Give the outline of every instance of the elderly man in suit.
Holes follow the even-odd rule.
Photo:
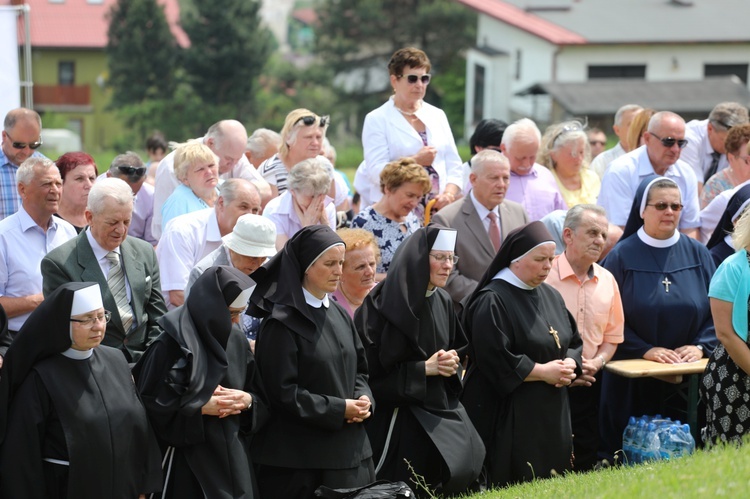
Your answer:
[[[88,281],[100,283],[105,309],[111,312],[111,319],[107,326],[103,344],[121,349],[129,362],[135,362],[159,332],[156,322],[167,310],[160,290],[159,267],[154,249],[149,243],[137,238],[127,237],[133,209],[133,196],[131,187],[121,179],[107,178],[98,181],[91,189],[85,214],[89,227],[75,238],[53,250],[42,260],[43,292],[45,297],[64,283],[74,281]]]
[[[435,222],[458,230],[455,254],[460,258],[459,262],[455,265],[444,289],[449,293],[456,304],[472,292],[497,252],[506,234],[512,230],[529,222],[528,216],[521,204],[504,199],[510,182],[510,163],[504,155],[494,150],[486,149],[476,154],[472,159],[472,170],[469,178],[472,188],[469,195],[443,208],[432,218]]]

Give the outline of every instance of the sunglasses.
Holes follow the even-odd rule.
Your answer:
[[[688,143],[688,139],[676,139],[672,137],[668,137],[662,138],[658,136],[652,132],[649,133],[656,138],[661,142],[664,147],[669,148],[673,147],[676,143],[680,149],[685,148]]]
[[[133,177],[140,177],[145,175],[147,168],[145,167],[120,166],[118,165],[118,170],[122,173],[128,176]]]
[[[298,119],[295,123],[295,125],[302,121],[305,126],[310,126],[314,125],[318,117],[313,115],[305,116]],[[330,116],[326,115],[319,118],[319,126],[322,128],[328,125],[330,120]]]
[[[401,78],[406,77],[409,84],[415,84],[419,81],[426,85],[430,83],[431,79],[431,74],[427,74],[419,75],[412,74],[406,75],[397,75],[397,78]]]
[[[645,205],[654,207],[658,211],[664,211],[668,208],[671,208],[672,211],[677,212],[681,211],[684,205],[677,203],[673,203],[659,202],[653,204],[649,204]]]
[[[22,149],[29,148],[35,150],[42,146],[43,142],[42,143],[41,135],[39,141],[30,143],[20,142],[13,141],[13,140],[9,133],[6,130],[5,133],[10,140],[13,148],[21,150]]]

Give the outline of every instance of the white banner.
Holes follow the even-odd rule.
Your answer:
[[[20,86],[19,49],[17,30],[17,9],[12,7],[0,6],[0,120],[4,119],[9,110],[20,107],[20,99],[21,93]]]

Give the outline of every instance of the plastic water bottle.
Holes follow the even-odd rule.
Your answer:
[[[633,464],[633,448],[635,444],[636,421],[635,417],[631,416],[625,429],[623,433],[623,451],[625,456],[625,460],[626,464]]]
[[[657,432],[657,425],[654,423],[649,423],[644,437],[641,454],[641,462],[645,462],[657,460],[661,459],[660,452],[660,441]]]
[[[695,441],[690,431],[690,428],[688,424],[683,424],[681,427],[681,431],[679,431],[684,443],[683,448],[683,455],[687,455],[692,454],[695,450]]]
[[[645,419],[642,418],[637,421],[636,430],[634,436],[634,441],[632,449],[632,461],[635,465],[642,462],[643,443],[645,440],[645,435],[647,431],[647,423]]]

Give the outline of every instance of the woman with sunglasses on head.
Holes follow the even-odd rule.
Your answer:
[[[364,206],[372,205],[380,199],[380,173],[388,162],[405,157],[411,157],[426,170],[432,180],[432,189],[415,209],[417,217],[423,220],[425,207],[429,200],[436,199],[434,209],[438,210],[461,196],[463,182],[462,165],[445,112],[423,101],[431,77],[429,73],[431,65],[427,55],[421,50],[409,47],[397,50],[392,56],[388,65],[390,80],[394,93],[387,102],[366,116],[362,136],[364,152],[364,161],[358,169],[355,178],[355,186],[362,196]]]
[[[682,209],[681,191],[675,182],[669,178],[649,175],[639,185],[622,238],[604,260],[604,267],[613,274],[620,288],[625,319],[624,342],[619,345],[613,360],[643,359],[670,364],[696,361],[711,354],[717,342],[708,299],[708,287],[715,268],[713,260],[706,247],[677,230]],[[600,419],[601,449],[611,460],[616,451],[622,448],[622,434],[630,416],[661,414],[678,419],[687,408],[663,407],[663,401],[676,393],[676,386],[651,378],[634,379],[622,377],[605,371],[603,375]]]
[[[56,216],[72,224],[79,234],[87,224],[85,214],[89,192],[97,177],[98,170],[94,160],[89,154],[82,152],[70,152],[59,157],[55,163],[59,170],[63,183],[63,188]]]
[[[278,152],[260,164],[258,170],[271,187],[273,198],[280,196],[287,190],[287,180],[289,173],[293,167],[304,160],[317,158],[326,169],[330,172],[332,179],[329,195],[333,200],[338,211],[346,211],[348,207],[348,186],[340,175],[334,175],[333,166],[322,154],[326,133],[330,124],[330,116],[319,116],[307,109],[302,108],[291,111],[286,118],[281,133],[281,145]]]
[[[560,191],[569,208],[579,204],[595,204],[601,187],[598,175],[589,168],[591,153],[587,135],[582,124],[577,121],[567,121],[549,126],[542,138],[541,145],[538,155],[538,162],[548,168],[554,176]]]
[[[65,283],[48,296],[28,318],[7,352],[0,385],[0,498],[145,498],[145,494],[161,490],[160,452],[144,407],[136,391],[128,364],[119,350],[101,345],[111,314],[104,309],[100,285],[91,282]]]

